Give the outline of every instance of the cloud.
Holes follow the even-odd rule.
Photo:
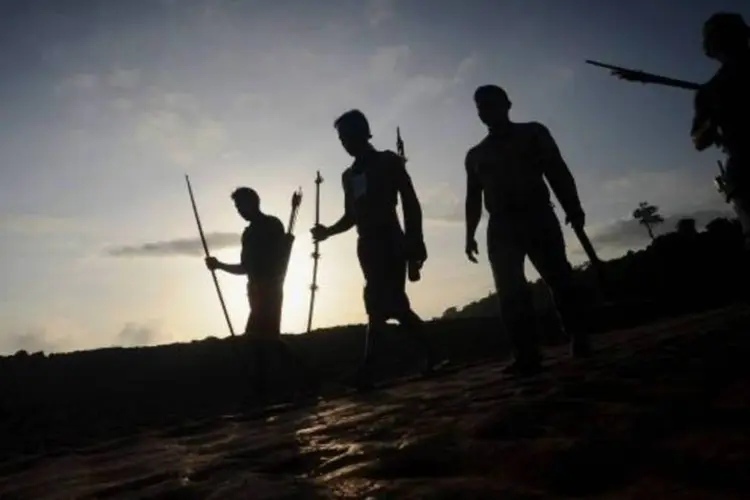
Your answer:
[[[136,138],[143,143],[148,144],[174,164],[183,167],[210,161],[220,156],[229,145],[228,135],[222,122],[203,115],[194,108],[196,100],[187,94],[167,94],[163,97],[167,106],[153,108],[140,113],[136,128]]]
[[[376,81],[391,81],[396,78],[403,75],[403,71],[411,54],[411,48],[407,45],[397,45],[393,46],[387,46],[379,47],[369,59],[369,72],[372,78]]]
[[[200,238],[185,238],[156,242],[152,242],[134,246],[122,246],[111,248],[105,251],[106,254],[113,257],[157,257],[180,256],[202,256],[204,252]],[[237,246],[239,245],[241,236],[236,233],[215,232],[206,234],[206,240],[210,250],[215,250]]]
[[[12,333],[3,335],[2,340],[2,350],[8,354],[13,354],[21,350],[31,353],[42,351],[48,353],[57,351],[62,348],[62,343],[49,339],[44,329],[38,328],[33,328],[21,333]]]
[[[127,347],[146,346],[155,344],[159,341],[161,336],[157,328],[131,322],[126,324],[116,337],[116,343],[120,346]]]
[[[20,350],[24,350],[29,353],[43,351],[47,353],[68,351],[77,348],[86,343],[86,339],[92,338],[89,332],[79,324],[65,316],[45,316],[41,322],[38,318],[27,322],[26,320],[16,321],[7,311],[0,311],[0,354],[7,354],[11,355]]]
[[[130,99],[122,97],[114,98],[110,103],[111,107],[116,111],[121,112],[125,112],[131,110],[133,107],[133,103]]]
[[[73,90],[74,91],[83,91],[92,89],[98,86],[100,79],[98,75],[93,73],[78,73],[65,78],[55,87],[57,91],[61,92]]]
[[[438,98],[444,95],[454,88],[462,84],[477,65],[478,59],[476,55],[470,55],[461,60],[450,74],[434,75],[423,74],[409,75],[399,69],[398,64],[404,65],[404,61],[409,55],[406,49],[400,47],[381,48],[374,54],[369,68],[378,67],[383,69],[387,68],[386,62],[389,55],[393,63],[393,79],[397,79],[391,101],[385,104],[378,114],[380,120],[386,123],[394,120],[410,108]]]
[[[592,243],[598,251],[610,253],[623,250],[639,248],[647,245],[650,241],[646,228],[632,218],[627,218],[614,221],[608,224],[597,227],[592,227],[589,232]],[[664,223],[654,227],[654,232],[656,236],[674,231],[679,220],[685,218],[692,218],[696,220],[697,230],[703,230],[707,224],[716,218],[725,217],[734,218],[734,213],[729,210],[699,210],[694,212],[678,213],[670,215],[663,215]],[[575,249],[574,253],[580,253],[581,249]]]
[[[425,222],[455,224],[464,222],[464,201],[455,191],[455,189],[445,182],[424,190],[419,194]]]
[[[137,86],[140,80],[140,69],[130,69],[114,68],[106,78],[107,84],[113,87],[124,89],[131,89]]]
[[[386,21],[394,17],[395,13],[395,0],[368,0],[366,6],[366,17],[369,24],[374,27],[382,25]]]
[[[697,210],[710,209],[716,210],[724,204],[712,183],[714,174],[708,172],[704,175],[696,175],[679,168],[659,171],[647,171],[633,172],[626,176],[603,181],[597,193],[601,200],[606,200],[610,203],[623,201],[635,206],[638,201],[647,201],[655,204],[664,209],[669,209],[678,212],[692,212]]]
[[[459,85],[465,82],[468,77],[473,73],[477,66],[479,61],[479,57],[475,54],[473,54],[468,56],[461,60],[457,68],[453,78],[452,82],[454,86]]]

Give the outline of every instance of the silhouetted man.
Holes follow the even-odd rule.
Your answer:
[[[727,153],[726,172],[724,180],[727,198],[732,204],[742,225],[746,246],[750,250],[750,39],[750,28],[738,13],[715,13],[703,25],[703,48],[707,56],[720,62],[721,66],[713,77],[696,92],[694,117],[691,133],[696,150],[702,151],[713,145],[721,147]]]
[[[426,359],[425,374],[433,369],[432,351],[423,331],[423,321],[412,309],[405,291],[407,264],[410,260],[419,268],[427,258],[422,229],[422,213],[420,204],[402,158],[392,151],[378,151],[370,143],[371,135],[368,121],[360,110],[351,110],[340,116],[334,123],[343,147],[354,159],[353,164],[342,173],[342,183],[345,201],[343,217],[330,227],[319,225],[312,229],[313,240],[322,241],[331,236],[343,233],[356,226],[358,232],[357,253],[365,280],[364,299],[368,320],[363,364],[357,376],[357,384],[364,388],[371,384],[372,353],[376,337],[390,319],[395,319],[419,340],[424,350]],[[404,229],[401,228],[396,209],[399,195],[403,206]]]
[[[250,308],[250,312],[244,333],[257,347],[255,361],[257,389],[265,395],[267,368],[267,355],[272,353],[284,355],[289,358],[296,364],[295,368],[299,369],[301,361],[280,338],[280,327],[283,302],[283,290],[287,252],[289,252],[289,238],[284,229],[282,222],[276,217],[263,213],[260,208],[260,199],[256,191],[248,187],[240,187],[231,194],[239,215],[250,223],[242,234],[241,261],[236,264],[225,264],[213,257],[206,258],[206,264],[209,269],[218,269],[229,273],[248,277],[247,291]]]
[[[573,177],[548,129],[538,122],[514,123],[509,118],[511,103],[505,91],[498,86],[488,85],[477,88],[474,98],[480,120],[488,127],[489,133],[481,142],[469,150],[465,159],[467,180],[466,205],[466,253],[470,261],[475,262],[478,251],[475,235],[482,213],[482,199],[489,214],[487,233],[488,255],[505,326],[510,336],[515,361],[507,370],[509,374],[530,375],[542,370],[538,333],[538,326],[530,289],[524,273],[524,260],[527,255],[551,291],[564,327],[571,337],[573,355],[581,356],[590,354],[587,332],[582,322],[581,296],[574,282],[573,270],[567,259],[562,230],[551,203],[549,191],[544,181],[545,177],[565,211],[568,224],[583,227],[585,219]]]

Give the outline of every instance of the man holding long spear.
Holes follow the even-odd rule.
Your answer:
[[[241,262],[233,264],[224,263],[213,257],[206,257],[205,262],[210,270],[221,270],[228,273],[248,277],[247,289],[249,304],[251,309],[245,329],[245,335],[257,345],[255,351],[256,389],[265,396],[267,370],[266,363],[268,354],[279,354],[289,359],[298,370],[306,365],[280,337],[280,328],[283,298],[283,288],[290,247],[290,235],[285,232],[283,224],[277,217],[263,213],[260,208],[260,198],[256,191],[248,187],[240,187],[231,194],[239,215],[250,223],[242,235]],[[294,220],[294,208],[290,222],[290,227]]]
[[[395,319],[421,344],[425,357],[424,375],[430,373],[435,369],[433,351],[424,333],[423,320],[413,311],[405,291],[407,262],[412,261],[424,262],[427,256],[422,229],[422,210],[410,177],[405,168],[403,159],[392,151],[377,151],[370,142],[371,136],[369,124],[364,114],[358,110],[351,110],[341,115],[334,123],[343,147],[354,159],[354,163],[341,174],[345,203],[343,216],[332,226],[317,225],[311,230],[314,241],[320,242],[332,236],[343,233],[356,226],[358,234],[357,253],[365,279],[364,300],[368,319],[364,359],[355,383],[363,390],[371,386],[372,353],[376,337],[381,334],[389,319]],[[401,228],[396,209],[399,197],[402,202],[405,228]]]

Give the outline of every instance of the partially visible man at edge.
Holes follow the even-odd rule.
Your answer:
[[[248,187],[241,187],[232,192],[232,198],[239,215],[250,223],[242,233],[241,262],[236,264],[224,263],[213,257],[206,258],[206,264],[209,269],[217,269],[232,274],[248,277],[247,291],[250,310],[244,333],[255,345],[253,364],[255,369],[255,387],[261,397],[266,397],[268,386],[268,355],[280,355],[286,357],[294,366],[298,380],[304,374],[300,371],[305,368],[304,376],[310,374],[306,364],[280,337],[280,327],[283,302],[283,291],[287,254],[290,250],[288,236],[281,221],[276,217],[263,213],[260,208],[260,198],[256,191]]]
[[[468,152],[465,159],[467,186],[465,206],[466,214],[466,255],[475,264],[478,251],[475,235],[482,213],[482,199],[489,216],[487,231],[488,256],[499,301],[504,325],[510,337],[514,361],[506,370],[507,374],[523,376],[537,374],[542,368],[539,328],[530,288],[524,273],[524,260],[528,256],[552,293],[563,327],[571,338],[571,348],[575,356],[588,356],[591,352],[583,308],[583,296],[575,281],[572,267],[567,258],[561,226],[552,206],[549,191],[544,181],[546,177],[567,216],[567,223],[583,228],[585,219],[573,177],[548,129],[538,122],[514,123],[509,118],[511,102],[503,89],[494,85],[484,85],[475,90],[474,98],[480,120],[488,127],[488,135]]]
[[[367,390],[372,385],[372,361],[376,340],[390,319],[397,319],[402,329],[407,330],[421,346],[426,359],[423,373],[428,374],[435,368],[433,350],[424,332],[423,321],[412,309],[405,290],[407,269],[409,261],[418,269],[425,262],[427,255],[423,237],[421,206],[402,158],[392,151],[379,151],[372,146],[369,122],[360,110],[350,110],[339,117],[334,124],[343,147],[355,160],[342,174],[342,185],[344,193],[344,214],[333,226],[318,225],[311,230],[314,241],[322,241],[332,236],[343,233],[356,226],[358,234],[357,254],[365,280],[364,299],[368,322],[366,333],[364,358],[355,380],[356,387]],[[405,228],[401,228],[397,213],[399,194],[402,202]]]
[[[713,145],[721,147],[727,155],[724,183],[727,201],[731,203],[742,226],[746,248],[750,251],[750,28],[739,14],[720,12],[711,16],[703,25],[703,46],[706,56],[719,62],[720,66],[715,75],[696,92],[691,136],[695,147],[698,151],[703,151]]]

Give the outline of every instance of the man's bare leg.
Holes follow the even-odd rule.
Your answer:
[[[378,337],[382,336],[384,328],[387,328],[386,320],[378,316],[376,317],[371,317],[365,330],[365,342],[364,355],[361,363],[355,375],[355,379],[354,383],[357,389],[363,391],[372,389],[373,385],[372,374],[374,359],[374,352],[377,346]]]
[[[424,360],[424,364],[421,371],[422,375],[430,375],[441,366],[445,364],[445,361],[438,362],[433,344],[429,339],[425,330],[424,320],[409,307],[405,312],[400,315],[397,319],[401,328],[417,346],[420,350]]]
[[[268,353],[263,341],[256,338],[247,338],[246,347],[248,350],[250,365],[252,374],[250,383],[253,391],[259,402],[264,403],[268,396]]]
[[[542,369],[539,336],[539,326],[530,290],[528,285],[517,289],[514,293],[501,299],[501,311],[503,322],[510,337],[511,344],[514,358],[514,362],[506,368],[505,372],[512,375],[528,376],[538,374]]]
[[[288,364],[292,365],[295,372],[294,376],[300,389],[305,390],[317,390],[320,385],[318,374],[312,368],[308,360],[303,357],[285,341],[279,337],[277,337],[271,340],[273,350],[280,358],[285,360]]]
[[[559,223],[556,218],[550,216],[539,221],[540,226],[544,229],[532,243],[529,249],[529,258],[549,288],[551,293],[558,317],[564,330],[570,338],[570,348],[572,356],[579,358],[587,357],[591,355],[589,311],[586,311],[584,289],[577,283],[573,269],[567,258],[563,236]]]
[[[491,220],[488,226],[488,255],[501,313],[501,320],[510,341],[514,361],[505,371],[514,375],[533,375],[541,371],[541,355],[539,343],[539,328],[530,288],[525,276],[524,265],[526,255],[524,242],[521,234],[515,228],[518,222],[511,220],[500,220],[495,223]]]

